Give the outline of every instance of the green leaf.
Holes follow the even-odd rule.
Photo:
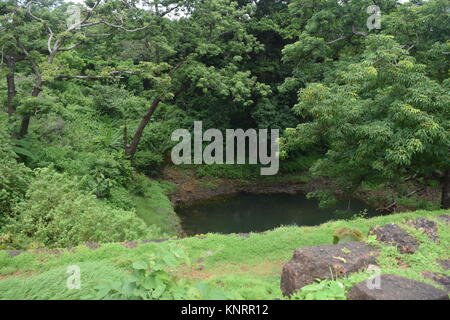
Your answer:
[[[137,261],[133,263],[132,267],[134,268],[132,269],[139,270],[145,270],[149,269],[149,266],[147,262],[140,260],[142,261]]]

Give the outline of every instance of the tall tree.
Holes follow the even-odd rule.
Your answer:
[[[356,63],[341,61],[336,64],[336,69],[321,83],[311,83],[299,93],[299,102],[294,108],[295,112],[312,120],[288,131],[284,154],[290,150],[311,148],[315,146],[322,151],[322,155],[311,168],[313,175],[332,178],[346,194],[352,194],[363,182],[370,183],[396,185],[409,176],[424,177],[442,176],[443,207],[448,208],[448,192],[449,188],[448,171],[450,167],[450,117],[448,85],[444,86],[426,76],[425,66],[417,63],[402,46],[394,41],[392,36],[373,35],[366,38],[365,51]]]
[[[75,49],[94,36],[104,34],[113,30],[117,30],[125,32],[135,32],[147,28],[148,24],[142,23],[135,15],[136,8],[132,6],[134,2],[93,0],[85,1],[85,5],[75,6],[60,0],[43,0],[41,1],[8,1],[2,7],[2,11],[6,14],[2,20],[2,26],[9,40],[13,39],[16,45],[9,50],[18,51],[28,61],[35,78],[31,94],[31,98],[37,98],[42,91],[45,82],[60,76],[61,70],[66,70],[69,63],[63,58],[56,62],[58,55]],[[22,118],[19,133],[20,138],[28,133],[30,121],[34,110],[22,110]],[[133,23],[141,25],[136,28],[128,28],[123,20],[126,15],[134,17]],[[11,113],[15,111],[11,106]]]
[[[197,92],[215,97],[220,97],[229,101],[236,105],[246,106],[250,105],[255,97],[267,95],[269,91],[268,86],[261,84],[248,70],[242,70],[241,61],[248,58],[253,52],[263,49],[255,37],[247,32],[246,26],[252,12],[252,5],[239,8],[236,2],[228,0],[192,1],[183,2],[185,13],[180,19],[167,19],[158,22],[157,27],[142,31],[142,38],[146,39],[148,48],[160,47],[161,42],[167,44],[151,61],[141,64],[148,69],[143,69],[142,76],[152,80],[153,84],[148,94],[152,97],[152,101],[133,134],[131,141],[125,135],[125,148],[127,156],[133,156],[137,150],[144,131],[161,102],[172,99],[186,92]],[[155,29],[160,32],[155,34]]]

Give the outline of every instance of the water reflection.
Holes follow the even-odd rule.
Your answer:
[[[346,210],[349,202],[343,201],[334,208],[326,209],[320,209],[317,201],[308,199],[303,195],[276,194],[262,195],[242,193],[226,199],[196,204],[192,206],[178,209],[178,213],[181,218],[184,231],[190,235],[213,232],[218,233],[236,233],[259,232],[269,230],[284,225],[313,226],[335,219],[347,219],[364,210],[368,210],[368,217],[375,216],[377,212],[358,200],[352,198],[350,210]]]

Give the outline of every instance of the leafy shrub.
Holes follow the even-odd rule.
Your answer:
[[[13,249],[17,248],[16,247],[16,240],[13,234],[11,233],[6,233],[4,234],[0,234],[0,250]]]
[[[426,210],[430,211],[434,210],[438,210],[440,206],[439,205],[438,203],[434,203],[430,201],[425,200],[418,197],[413,196],[411,197],[399,197],[397,200],[397,204],[402,206],[416,210]]]
[[[6,216],[12,214],[12,207],[23,198],[30,182],[32,175],[31,170],[24,165],[16,161],[17,155],[13,150],[13,146],[7,130],[7,120],[3,112],[0,112],[0,221]]]
[[[185,120],[184,120],[179,112],[174,107],[162,104],[154,118],[160,121],[151,122],[146,128],[141,139],[138,151],[134,158],[133,165],[139,172],[150,175],[158,173],[162,167],[166,158],[169,158],[172,148],[176,143],[176,142],[171,141],[171,136],[174,130],[181,128],[183,128]],[[130,133],[132,130],[130,126]]]
[[[137,152],[133,159],[133,165],[139,172],[150,175],[156,174],[160,169],[164,160],[163,155],[148,151],[141,151]]]
[[[119,151],[115,152],[100,152],[96,154],[92,153],[90,154],[85,163],[88,171],[88,177],[87,184],[90,190],[91,190],[96,194],[97,198],[109,198],[111,195],[111,189],[116,186],[125,186],[132,180],[132,168],[130,162],[123,157],[123,153]]]
[[[318,190],[320,191],[311,192],[307,194],[307,198],[310,199],[317,199],[319,202],[319,207],[322,208],[330,208],[336,206],[338,201],[335,195],[331,192],[324,190]]]
[[[133,180],[129,186],[129,189],[131,193],[137,196],[141,197],[145,195],[149,181],[149,179],[144,175],[140,174],[136,174],[133,176]]]
[[[83,177],[83,186],[86,190],[91,191],[100,199],[110,199],[112,188],[119,187],[126,187],[131,180],[133,170],[129,160],[125,159],[122,151],[116,150],[109,151],[101,148],[95,151],[85,151],[73,150],[74,148],[70,146],[43,146],[39,152],[39,156],[40,162],[36,165],[39,167],[52,165],[58,171],[67,173],[73,176]]]
[[[3,216],[12,214],[12,207],[23,198],[27,189],[32,176],[31,170],[22,164],[18,163],[14,160],[10,160],[3,158],[0,154],[0,220]]]
[[[345,286],[341,283],[337,281],[331,280],[325,280],[320,282],[308,285],[301,288],[301,290],[294,294],[291,298],[293,300],[346,300],[345,290]]]
[[[94,196],[83,193],[79,180],[66,174],[60,174],[49,168],[36,169],[36,177],[27,192],[25,199],[15,206],[14,211],[17,216],[8,220],[5,230],[14,234],[24,247],[37,243],[50,247],[65,247],[74,246],[86,241],[105,242],[114,242],[138,239],[144,236],[148,236],[144,222],[136,216],[134,212],[112,208],[106,204],[96,200]]]
[[[182,263],[190,264],[189,259],[183,248],[173,244],[155,247],[151,255],[145,260],[136,261],[132,265],[133,270],[131,275],[123,278],[119,281],[104,284],[97,287],[98,293],[98,299],[119,300],[171,300],[194,299],[219,299],[221,300],[233,298],[229,294],[221,290],[202,283],[196,285],[184,280],[178,279],[166,269],[173,268]]]
[[[108,115],[116,118],[123,117],[125,110],[125,102],[130,96],[130,94],[126,89],[114,86],[106,86],[96,84],[92,91],[94,105],[100,114],[104,115]]]
[[[280,161],[280,172],[282,173],[293,174],[303,172],[307,172],[311,166],[317,158],[317,156],[315,155],[299,155],[299,156]]]
[[[132,197],[130,193],[126,188],[119,186],[114,186],[110,191],[110,196],[107,200],[107,203],[119,208],[126,210],[127,210],[134,207],[134,205]]]
[[[132,264],[133,271],[130,276],[123,278],[119,281],[99,286],[98,299],[126,299],[137,300],[182,299],[186,294],[186,284],[174,278],[165,269],[168,267],[175,267],[182,261],[189,263],[187,257],[182,249],[173,245],[156,247],[154,252],[148,257],[148,260],[143,260],[137,261]]]

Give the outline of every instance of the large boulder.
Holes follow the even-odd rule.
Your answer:
[[[378,289],[369,288],[366,281],[361,282],[355,285],[350,291],[347,297],[351,300],[449,300],[448,295],[445,291],[436,288],[428,284],[421,282],[393,275],[385,275],[387,274],[379,276],[381,277],[380,288]]]
[[[284,296],[290,296],[304,286],[312,283],[317,279],[327,279],[333,277],[337,277],[344,276],[350,273],[366,269],[370,264],[375,264],[378,251],[372,247],[360,242],[347,243],[336,245],[324,245],[316,247],[308,247],[295,250],[293,257],[283,268],[281,279],[281,290]]]
[[[425,278],[433,280],[436,283],[442,286],[449,295],[450,293],[450,277],[444,274],[433,272],[425,271],[427,272],[423,272],[422,274]]]
[[[375,235],[378,241],[397,247],[400,252],[404,254],[409,253],[414,253],[417,249],[419,245],[417,240],[415,238],[395,224],[386,224],[388,225],[374,227],[369,231],[369,235]]]

